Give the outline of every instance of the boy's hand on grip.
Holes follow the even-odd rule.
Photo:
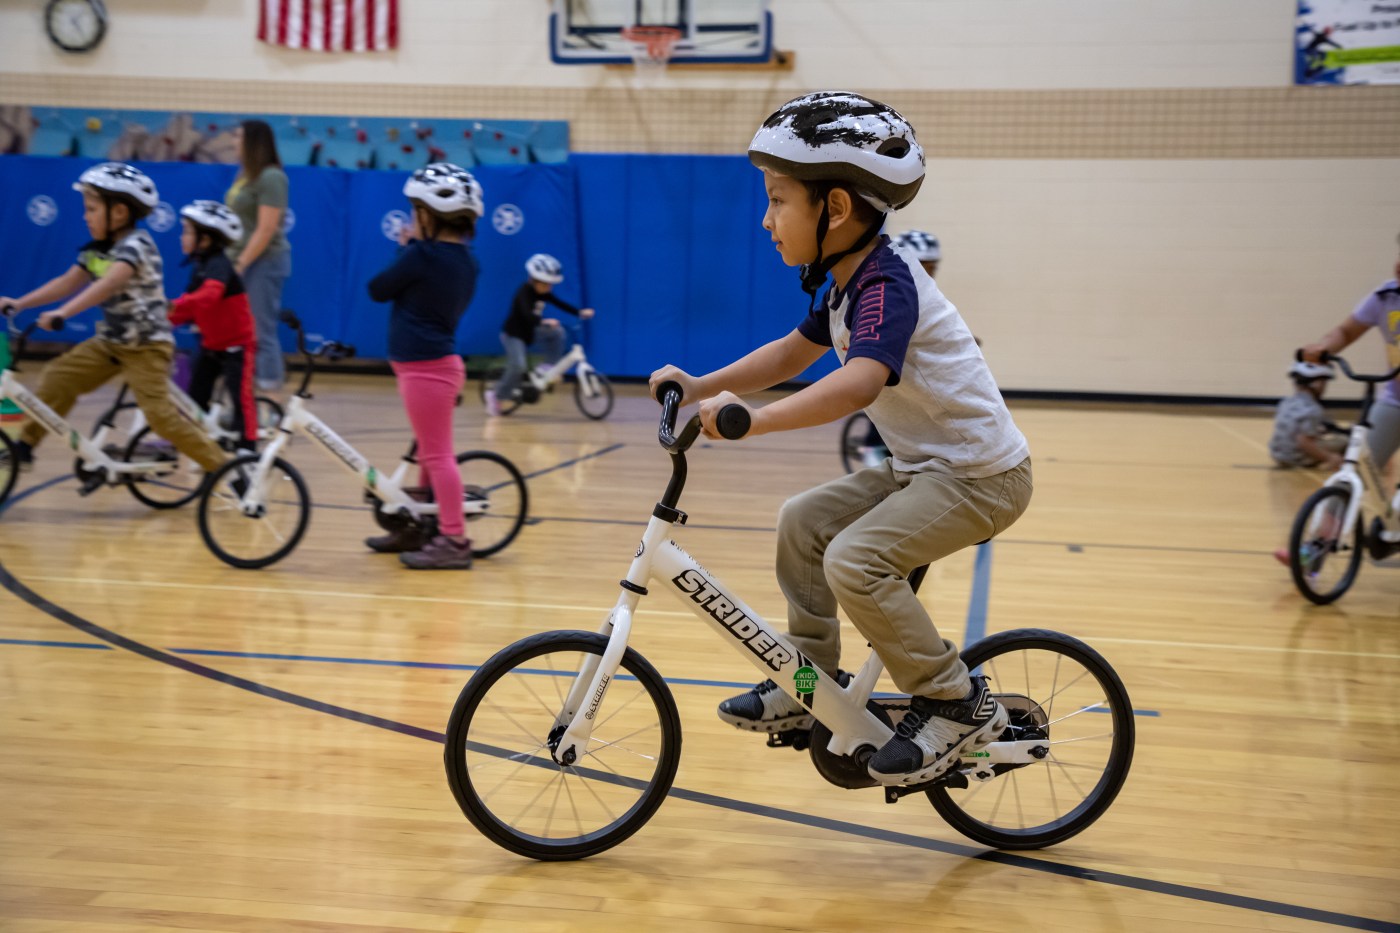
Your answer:
[[[753,409],[735,394],[724,390],[717,395],[702,402],[699,409],[703,435],[711,439],[726,439],[719,429],[718,421],[719,413],[727,406],[734,405],[744,409],[749,413],[749,424],[753,423]],[[747,434],[753,434],[751,426]]]
[[[58,311],[48,311],[40,315],[36,322],[38,328],[47,331],[58,331],[64,328],[66,317]]]
[[[700,387],[699,380],[675,366],[666,365],[652,373],[649,379],[649,391],[652,397],[658,401],[657,394],[658,387],[665,382],[673,381],[680,385],[683,391],[682,404],[690,404],[698,401]]]

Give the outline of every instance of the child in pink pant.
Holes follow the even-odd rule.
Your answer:
[[[412,207],[412,221],[399,236],[402,248],[395,260],[368,283],[369,295],[376,301],[391,302],[388,353],[417,443],[417,457],[423,477],[439,506],[438,533],[428,539],[416,528],[366,539],[367,546],[380,553],[399,553],[401,562],[412,569],[470,569],[473,556],[463,520],[463,488],[455,457],[452,430],[454,406],[464,384],[464,364],[455,347],[455,330],[473,295],[479,267],[468,246],[483,210],[482,188],[468,172],[450,163],[433,163],[415,172],[403,187]]]

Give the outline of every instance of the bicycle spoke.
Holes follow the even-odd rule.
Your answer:
[[[1056,739],[1049,742],[1050,745],[1066,744],[1070,743],[1107,738],[1112,739],[1115,733],[1109,732],[1095,735],[1076,737],[1068,739]]]
[[[511,713],[495,701],[488,697],[483,699],[483,705],[500,713],[507,721],[516,726],[528,741],[537,741],[537,733],[517,720]],[[541,706],[547,711],[548,707]]]
[[[1063,655],[1056,653],[1055,666],[1052,679],[1052,692],[1049,698],[1050,707],[1044,710],[1048,720],[1053,714],[1053,706],[1054,700],[1057,694],[1058,678]]]
[[[1019,787],[1017,780],[1020,771],[1010,771],[1011,782],[1016,803],[1018,818],[1020,824],[1020,828],[1027,829]]]
[[[1067,769],[1052,752],[1049,759],[1052,762],[1060,768],[1064,775],[1076,792],[1080,794],[1082,800],[1088,797],[1074,779],[1071,772]]]
[[[1083,707],[1056,720],[1052,720],[1046,724],[1047,727],[1066,720],[1086,712],[1101,708],[1108,708],[1108,704],[1105,698]]]

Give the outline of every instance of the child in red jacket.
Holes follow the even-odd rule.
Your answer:
[[[233,427],[239,449],[255,450],[258,431],[253,375],[256,352],[255,327],[244,286],[224,250],[241,237],[242,227],[238,217],[221,202],[199,199],[181,209],[182,224],[181,247],[195,267],[185,293],[172,302],[168,318],[173,326],[193,322],[201,334],[201,351],[191,375],[189,395],[202,408],[208,408],[216,379],[223,374],[233,409]]]

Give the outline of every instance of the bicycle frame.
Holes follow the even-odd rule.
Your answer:
[[[1328,478],[1324,485],[1349,488],[1351,493],[1343,523],[1343,533],[1350,535],[1364,508],[1366,513],[1380,518],[1383,526],[1382,538],[1389,543],[1400,543],[1400,488],[1388,503],[1383,496],[1385,485],[1384,479],[1370,452],[1369,439],[1371,428],[1368,420],[1364,419],[1352,428],[1342,466]]]
[[[78,455],[84,469],[92,471],[102,470],[109,479],[119,476],[159,472],[169,468],[168,464],[155,461],[133,463],[113,460],[102,451],[100,442],[104,431],[100,431],[91,439],[85,437],[75,429],[61,416],[41,400],[19,381],[9,369],[0,374],[0,397],[11,400],[34,421],[56,436],[63,439]]]
[[[388,513],[406,511],[415,517],[438,513],[437,502],[420,502],[409,496],[402,486],[408,469],[414,462],[411,455],[404,457],[391,475],[384,475],[358,451],[309,410],[303,395],[294,395],[287,404],[285,412],[272,440],[266,444],[258,458],[257,475],[268,476],[273,462],[290,441],[294,433],[300,433],[314,440],[336,460],[361,479],[367,492],[379,500],[381,510]],[[253,483],[243,501],[245,509],[262,504],[254,496],[261,497],[260,483]]]
[[[167,381],[167,390],[172,402],[180,413],[217,441],[234,436],[219,425],[219,416],[223,413],[219,401],[214,401],[208,411],[202,408],[174,381]],[[132,423],[131,434],[147,426],[144,413],[138,406]],[[124,385],[118,397],[118,404],[122,401],[128,388]]]

